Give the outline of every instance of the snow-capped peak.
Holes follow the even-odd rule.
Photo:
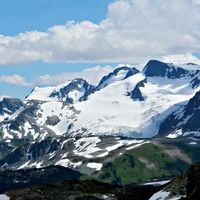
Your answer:
[[[128,77],[133,75],[137,73],[140,73],[138,72],[140,71],[133,67],[134,68],[132,68],[125,66],[121,66],[123,67],[120,67],[116,69],[112,72],[104,76],[99,83],[97,87],[97,91],[98,90],[105,87],[110,84],[114,82],[122,80],[128,78]]]
[[[55,90],[50,94],[50,97],[56,98],[59,100],[65,101],[69,103],[73,103],[77,101],[81,101],[86,99],[88,95],[94,91],[94,86],[90,85],[87,81],[81,78],[76,78],[78,79],[73,79],[70,83],[63,87]]]
[[[77,78],[57,86],[43,87],[35,87],[32,91],[26,98],[26,100],[34,100],[49,101],[56,100],[61,101],[65,101],[69,103],[72,103],[76,101],[83,100],[84,100],[89,93],[93,91],[94,87],[95,86],[90,85],[87,81],[81,78]]]
[[[55,86],[43,87],[39,87],[37,86],[33,88],[31,92],[25,99],[28,100],[36,100],[47,101],[51,101],[52,99],[50,98],[50,94],[54,91],[56,87]]]

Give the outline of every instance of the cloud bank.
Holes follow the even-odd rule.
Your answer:
[[[51,27],[45,32],[40,32],[36,31],[21,33],[15,36],[10,36],[0,35],[0,65],[11,64],[18,64],[41,60],[45,62],[64,62],[68,63],[73,62],[127,62],[132,63],[145,61],[151,58],[158,58],[170,54],[175,54],[196,53],[200,52],[200,0],[169,0],[165,1],[161,0],[118,0],[108,5],[107,17],[98,24],[95,24],[89,21],[75,22],[67,22],[63,25],[58,25]]]
[[[0,75],[0,84],[1,82],[4,83],[9,83],[7,84],[22,86],[27,87],[31,87],[32,85],[32,84],[26,81],[25,78],[18,74],[13,74],[15,75]]]
[[[189,53],[185,54],[173,55],[164,56],[162,59],[162,61],[169,63],[179,64],[192,63],[196,64],[200,66],[200,59]]]
[[[31,80],[26,80],[26,78],[18,74],[10,75],[6,75],[0,76],[0,83],[5,83],[13,85],[16,85],[24,87],[44,86],[54,85],[58,85],[69,81],[75,78],[83,78],[89,82],[90,84],[97,85],[102,77],[106,74],[110,73],[113,69],[113,67],[107,65],[107,66],[102,67],[98,66],[93,67],[84,69],[84,70],[77,72],[71,72],[61,73],[53,75],[46,74],[35,78]]]
[[[90,84],[97,85],[103,76],[109,73],[113,70],[113,67],[107,65],[103,67],[97,66],[91,68],[87,68],[81,71],[77,72],[69,72],[52,75],[47,74],[45,75],[40,76],[33,80],[32,81],[32,85],[48,86],[51,85],[58,85],[73,79],[78,78],[82,78],[88,81]]]

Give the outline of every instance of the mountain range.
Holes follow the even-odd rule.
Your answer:
[[[0,171],[11,170],[17,172],[21,170],[29,170],[60,166],[79,172],[82,179],[89,177],[101,181],[122,184],[138,183],[150,181],[157,179],[168,179],[186,171],[191,164],[200,160],[198,153],[200,149],[200,122],[200,66],[192,63],[177,65],[156,60],[150,60],[141,71],[135,66],[129,67],[125,66],[113,69],[111,73],[105,75],[97,85],[92,85],[80,77],[57,86],[35,87],[24,99],[8,98],[0,98]],[[18,176],[13,178],[13,182],[24,183]]]
[[[82,78],[78,78],[58,86],[44,87],[35,87],[29,95],[23,100],[4,98],[0,103],[0,125],[1,139],[18,139],[25,138],[30,140],[43,139],[50,135],[59,136],[63,135],[70,136],[109,135],[123,136],[133,138],[150,138],[161,135],[172,134],[178,131],[179,134],[190,134],[187,132],[198,131],[200,127],[195,122],[195,118],[198,118],[198,102],[200,79],[200,70],[190,70],[183,67],[154,60],[149,61],[141,72],[132,66],[132,68],[124,66],[116,69],[112,72],[104,76],[97,86],[92,85]]]

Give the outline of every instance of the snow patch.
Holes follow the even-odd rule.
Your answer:
[[[66,168],[71,167],[75,168],[81,165],[82,163],[83,162],[78,162],[74,163],[72,162],[68,159],[63,159],[59,161],[54,164],[57,165],[61,166],[66,167]]]
[[[95,146],[100,142],[102,141],[97,137],[90,137],[88,138],[82,138],[75,142],[75,147],[76,147],[74,151],[73,151],[75,155],[83,156],[87,158],[93,158],[94,156],[90,155],[93,153],[102,150],[99,148]]]
[[[96,169],[96,171],[102,170],[101,169],[103,165],[100,163],[96,163],[92,162],[94,163],[89,163],[88,162],[87,167],[94,169]]]
[[[50,98],[50,94],[55,90],[55,87],[54,86],[50,87],[52,86],[48,87],[35,87],[32,91],[26,98],[26,100],[37,100],[46,101],[50,101],[54,99]]]
[[[156,193],[148,200],[164,200],[169,196],[170,192],[160,191]]]
[[[170,182],[172,180],[167,180],[163,181],[159,181],[149,182],[142,185],[164,185]]]
[[[142,142],[140,143],[126,148],[126,150],[131,150],[135,148],[137,148],[145,144],[150,143],[150,141],[144,141],[146,142]]]
[[[9,198],[6,194],[0,194],[0,200],[10,200],[10,196]]]
[[[179,129],[171,133],[167,136],[167,138],[174,139],[178,137],[183,135],[182,130],[183,129]]]

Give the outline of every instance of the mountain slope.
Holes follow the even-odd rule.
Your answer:
[[[0,102],[0,122],[4,120],[11,115],[17,110],[21,107],[23,106],[23,104],[22,100],[13,98],[5,98],[5,97],[1,99]]]
[[[95,87],[91,85],[85,80],[81,78],[76,78],[78,79],[73,79],[73,80],[58,86],[41,88],[39,87],[35,87],[32,91],[26,98],[26,100],[40,100],[47,101],[56,100],[66,102],[71,104],[77,101],[86,100],[87,96],[94,91]]]
[[[160,134],[165,133],[169,133],[171,134],[167,137],[175,137],[183,135],[187,136],[188,135],[193,135],[200,137],[200,132],[199,134],[200,128],[199,120],[200,118],[200,91],[199,91],[190,99],[186,105],[181,106],[178,110],[174,112],[165,119],[162,123],[160,127]]]
[[[30,101],[25,101],[24,106],[19,109],[12,115],[6,120],[0,123],[0,133],[2,133],[4,139],[8,139],[25,138],[31,140],[41,139],[46,137],[51,136],[61,135],[67,133],[70,128],[71,124],[76,118],[77,112],[72,105],[68,105],[64,102],[60,101],[46,101],[28,100]]]
[[[112,72],[107,75],[104,76],[100,81],[96,89],[96,90],[100,90],[100,89],[105,87],[108,86],[108,85],[118,81],[121,81],[128,78],[129,77],[136,74],[140,72],[140,71],[133,67],[133,68],[128,67],[124,66],[125,67],[120,67],[116,69]]]

